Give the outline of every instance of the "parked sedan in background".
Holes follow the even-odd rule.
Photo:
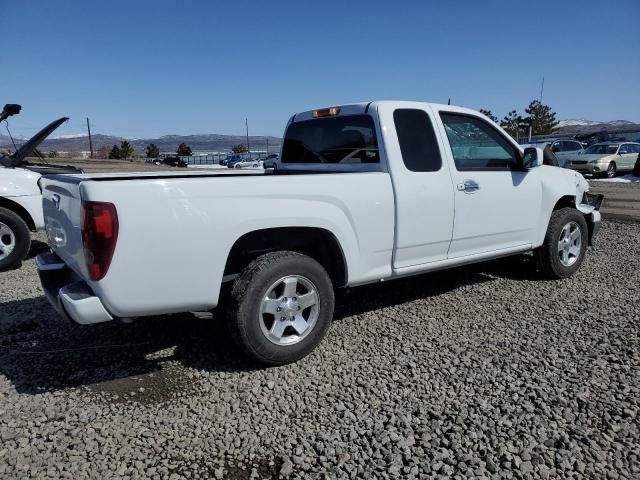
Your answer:
[[[613,178],[618,172],[629,172],[633,171],[635,161],[640,151],[640,144],[633,142],[603,142],[588,147],[577,159],[572,161],[567,167],[583,173],[590,173],[596,175],[603,175],[609,178]]]
[[[581,143],[575,140],[557,140],[550,143],[551,150],[555,155],[558,161],[560,167],[568,167],[571,161],[578,160],[578,155],[583,153],[584,149]]]
[[[236,162],[228,167],[238,169],[245,168],[264,168],[263,165],[263,160],[259,159],[252,160],[249,159],[237,162]]]
[[[234,154],[234,155],[229,156],[224,159],[220,161],[220,165],[227,166],[227,167],[232,168],[235,163],[243,161],[243,157],[242,156],[238,154]]]

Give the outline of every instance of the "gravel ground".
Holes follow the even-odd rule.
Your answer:
[[[141,320],[130,325],[112,324],[83,327],[67,324],[53,314],[41,294],[32,257],[17,271],[0,273],[0,478],[118,478],[122,479],[271,478],[280,476],[298,478],[640,478],[640,351],[639,347],[640,299],[640,223],[605,222],[596,248],[591,250],[579,274],[566,281],[548,282],[537,277],[524,257],[347,291],[339,296],[337,316],[321,348],[297,364],[276,368],[258,368],[235,352],[215,317],[185,315]],[[46,247],[37,242],[33,253]]]

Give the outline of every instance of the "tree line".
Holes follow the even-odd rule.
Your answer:
[[[491,110],[483,109],[479,111],[496,123],[499,123],[502,128],[514,138],[517,139],[522,136],[528,136],[530,128],[532,135],[540,135],[551,134],[556,129],[559,122],[556,118],[556,114],[549,106],[544,104],[538,100],[532,100],[525,110],[525,115],[521,115],[515,110],[508,112],[500,122]]]
[[[107,157],[110,159],[120,159],[125,160],[133,158],[135,153],[134,149],[127,140],[123,140],[120,145],[113,145],[112,149],[108,152]],[[146,151],[145,153],[147,158],[156,158],[160,156],[160,150],[153,142],[146,147]],[[176,155],[181,156],[192,156],[192,149],[184,142],[177,147]],[[100,156],[97,158],[105,158]]]

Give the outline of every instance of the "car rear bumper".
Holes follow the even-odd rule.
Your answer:
[[[41,283],[46,297],[55,310],[63,317],[84,325],[105,322],[115,319],[106,309],[99,298],[95,296],[86,283],[79,277],[54,253],[47,253],[36,256],[36,263]]]

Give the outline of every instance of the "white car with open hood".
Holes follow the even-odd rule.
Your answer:
[[[57,128],[69,118],[64,117],[50,123],[31,138],[25,142],[11,155],[0,154],[0,271],[14,268],[20,265],[29,252],[31,241],[30,233],[43,229],[44,225],[40,179],[43,174],[83,173],[75,167],[29,162],[25,159],[32,154],[40,143]],[[15,104],[7,104],[0,113],[0,122],[20,112],[22,106]]]
[[[316,347],[328,329],[334,311],[334,289],[394,279],[533,250],[539,268],[547,277],[565,278],[577,271],[600,226],[600,196],[588,194],[588,184],[579,173],[543,164],[542,150],[521,147],[499,127],[477,111],[452,106],[402,101],[378,101],[296,113],[288,122],[280,158],[266,173],[171,172],[50,176],[44,179],[44,215],[51,251],[36,258],[46,297],[60,314],[84,324],[177,312],[210,310],[220,306],[238,343],[258,361],[277,365],[300,359]]]

